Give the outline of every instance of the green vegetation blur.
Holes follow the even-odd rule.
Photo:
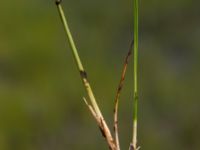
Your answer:
[[[85,105],[82,97],[87,95],[82,84],[71,53],[54,1],[42,0],[27,1],[23,0],[2,1],[0,7],[0,136],[0,150],[107,150],[107,145],[100,133],[92,116]],[[139,118],[138,144],[145,150],[200,150],[200,144],[200,51],[200,1],[185,0],[170,0],[166,1],[154,0],[140,1],[140,16],[139,77],[140,81]],[[133,13],[131,0],[63,0],[63,6],[81,57],[99,105],[109,125],[112,130],[112,123],[114,103],[114,99],[124,60],[133,36]],[[127,76],[120,100],[119,117],[120,140],[122,149],[128,149],[132,134],[133,98],[133,58],[128,67]]]

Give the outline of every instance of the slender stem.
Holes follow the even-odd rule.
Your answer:
[[[132,41],[128,52],[125,59],[123,67],[121,76],[118,86],[116,95],[115,100],[114,116],[114,127],[115,139],[116,145],[118,150],[120,150],[119,136],[118,125],[118,113],[119,99],[121,91],[123,87],[126,73],[128,65],[132,51],[132,49],[134,42]]]
[[[70,44],[71,49],[76,62],[78,68],[80,72],[82,79],[87,91],[90,98],[90,99],[95,111],[99,117],[102,116],[101,112],[97,104],[93,93],[89,83],[87,79],[87,77],[86,73],[84,69],[81,61],[75,44],[70,30],[64,13],[61,5],[59,4],[57,5],[58,9],[62,22],[64,26],[65,31],[68,39],[68,41]]]
[[[138,26],[139,18],[138,20],[139,13],[138,6],[139,8],[138,0],[134,0],[134,43],[135,41],[134,46],[134,109],[133,126],[133,135],[132,142],[133,148],[134,150],[138,149],[137,146],[137,125],[138,109]]]
[[[91,106],[87,104],[87,107],[88,105],[91,112],[95,118],[98,124],[103,135],[106,139],[110,149],[112,150],[116,150],[116,146],[114,142],[113,143],[113,138],[106,122],[105,121],[103,116],[99,108],[92,90],[88,80],[86,71],[84,69],[81,61],[76,47],[71,33],[69,27],[63,10],[61,4],[61,0],[56,0],[56,3],[60,17],[66,33],[67,37],[69,43],[75,60],[77,65],[77,67],[80,73],[81,77],[82,80],[89,97],[91,104]]]

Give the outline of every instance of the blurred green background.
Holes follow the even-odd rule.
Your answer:
[[[0,134],[0,150],[7,150],[95,150],[102,150],[107,149],[106,143],[100,134],[97,126],[82,99],[86,95],[69,48],[57,10],[53,0],[38,0],[30,1],[20,0],[2,1],[0,7]],[[165,1],[155,0],[140,1],[140,76],[139,129],[139,144],[145,150],[200,150],[200,145],[200,72],[200,1],[186,0],[169,0]],[[117,0],[64,0],[63,5],[66,14],[83,63],[87,71],[98,102],[108,122],[112,129],[112,121],[114,98],[124,59],[129,47],[133,34],[132,0]],[[131,140],[133,104],[133,60],[131,60],[128,70],[125,85],[121,96],[119,117],[120,137],[122,149],[127,149]]]

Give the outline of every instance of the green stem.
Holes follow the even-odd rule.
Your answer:
[[[134,150],[135,149],[137,149],[137,125],[138,109],[138,26],[139,18],[138,20],[139,13],[138,6],[139,8],[138,0],[134,0],[134,109],[133,126],[133,137],[132,142]]]
[[[110,149],[113,150],[117,150],[116,147],[115,143],[112,141],[114,141],[109,128],[108,127],[107,123],[106,123],[102,114],[99,108],[97,103],[90,85],[87,76],[87,74],[84,69],[82,64],[76,47],[72,36],[70,30],[64,13],[61,4],[61,0],[56,0],[56,3],[60,17],[62,22],[68,39],[73,55],[80,73],[81,77],[82,80],[88,95],[91,103],[92,108],[88,103],[89,109],[90,109],[98,124],[103,135],[106,139]]]
[[[79,55],[77,51],[76,45],[75,44],[70,30],[68,24],[64,13],[61,5],[60,4],[56,5],[58,6],[59,15],[60,15],[62,23],[63,23],[64,27],[68,40],[70,44],[71,49],[72,51],[77,64],[78,69],[80,70],[84,70],[83,66],[80,59]]]
[[[67,37],[70,44],[71,49],[75,60],[78,68],[79,69],[82,80],[87,92],[93,107],[94,107],[95,112],[98,117],[102,117],[101,111],[100,110],[95,99],[93,92],[88,81],[86,73],[84,69],[81,61],[75,44],[71,33],[69,27],[63,10],[61,5],[60,4],[61,1],[57,0],[59,1],[56,1],[56,2],[58,9],[59,14],[61,18],[61,20],[63,24]]]

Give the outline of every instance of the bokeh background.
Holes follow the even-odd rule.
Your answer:
[[[53,0],[37,0],[31,1],[21,0],[5,1],[1,0],[0,5],[0,106],[0,150],[7,150],[99,150],[107,149],[107,145],[101,136],[97,126],[82,99],[86,94],[83,87],[65,36],[56,7]],[[139,132],[139,144],[145,150],[200,150],[200,145],[200,63],[200,2],[191,0],[169,0],[165,1],[157,0],[144,1],[140,0],[140,7],[140,72]],[[132,8],[133,2],[129,0],[64,0],[63,5],[66,14],[83,63],[87,71],[98,102],[108,122],[112,129],[112,122],[114,98],[124,59],[133,36],[133,25]],[[133,100],[133,60],[131,60],[128,70],[125,84],[120,101],[120,138],[122,149],[127,149],[131,140],[132,126]]]

